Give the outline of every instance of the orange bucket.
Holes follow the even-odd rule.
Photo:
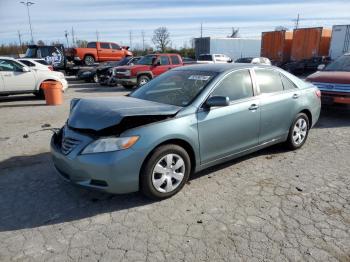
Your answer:
[[[44,92],[46,103],[48,105],[60,105],[63,103],[62,86],[60,82],[56,81],[46,81],[41,84],[41,88],[45,91]]]

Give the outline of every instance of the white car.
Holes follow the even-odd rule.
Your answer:
[[[240,58],[235,61],[235,63],[246,63],[259,64],[270,65],[272,64],[270,60],[268,58],[264,57],[243,57],[245,58]]]
[[[13,58],[7,57],[0,57],[0,95],[22,94],[27,93],[32,93],[40,97],[43,97],[43,91],[41,85],[44,81],[49,80],[59,81],[62,85],[63,92],[68,88],[68,84],[63,73],[54,71],[36,70],[31,69],[22,63]]]
[[[197,63],[201,64],[216,63],[232,63],[233,60],[231,58],[224,54],[202,54],[198,56]]]
[[[21,58],[17,60],[19,61],[32,69],[36,70],[40,70],[53,71],[53,66],[48,64],[44,59],[26,58]]]

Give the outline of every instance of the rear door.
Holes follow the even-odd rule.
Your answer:
[[[157,76],[171,69],[172,67],[169,57],[165,55],[161,55],[157,58],[156,65],[152,71],[154,76]]]
[[[255,69],[255,73],[259,95],[261,111],[260,131],[259,140],[259,144],[267,143],[285,136],[288,132],[294,118],[297,112],[296,111],[298,107],[298,101],[300,94],[300,90],[287,78],[278,71],[271,69]]]
[[[0,74],[3,80],[4,87],[3,90],[7,92],[35,91],[36,81],[34,73],[32,70],[28,72],[23,72],[23,66],[20,64],[12,60],[0,59]]]
[[[118,61],[124,58],[124,53],[120,46],[114,43],[109,44],[111,45],[112,51],[111,58],[112,56],[113,60],[118,60]]]
[[[105,42],[101,42],[97,44],[99,45],[97,49],[98,55],[98,60],[101,61],[106,61],[117,60],[114,58],[113,60],[112,51],[112,50],[110,46],[110,43]]]

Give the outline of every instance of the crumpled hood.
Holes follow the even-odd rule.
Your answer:
[[[97,131],[113,126],[117,125],[121,122],[123,118],[131,116],[158,116],[175,115],[181,108],[181,107],[165,104],[129,97],[122,96],[120,97],[115,97],[88,99],[80,99],[75,105],[71,111],[68,121],[68,126],[77,129],[87,129]]]
[[[331,83],[346,84],[350,84],[350,72],[334,71],[319,71],[317,72],[316,72],[307,77],[307,80],[311,82],[318,82]]]

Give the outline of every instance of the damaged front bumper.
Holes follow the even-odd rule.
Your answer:
[[[145,158],[142,152],[134,151],[132,148],[118,151],[89,154],[82,155],[81,151],[89,144],[96,139],[92,136],[80,133],[72,130],[65,126],[60,132],[54,134],[51,140],[51,152],[55,168],[63,179],[77,185],[85,187],[104,191],[110,193],[118,194],[134,192],[139,190],[139,177],[140,169]]]

